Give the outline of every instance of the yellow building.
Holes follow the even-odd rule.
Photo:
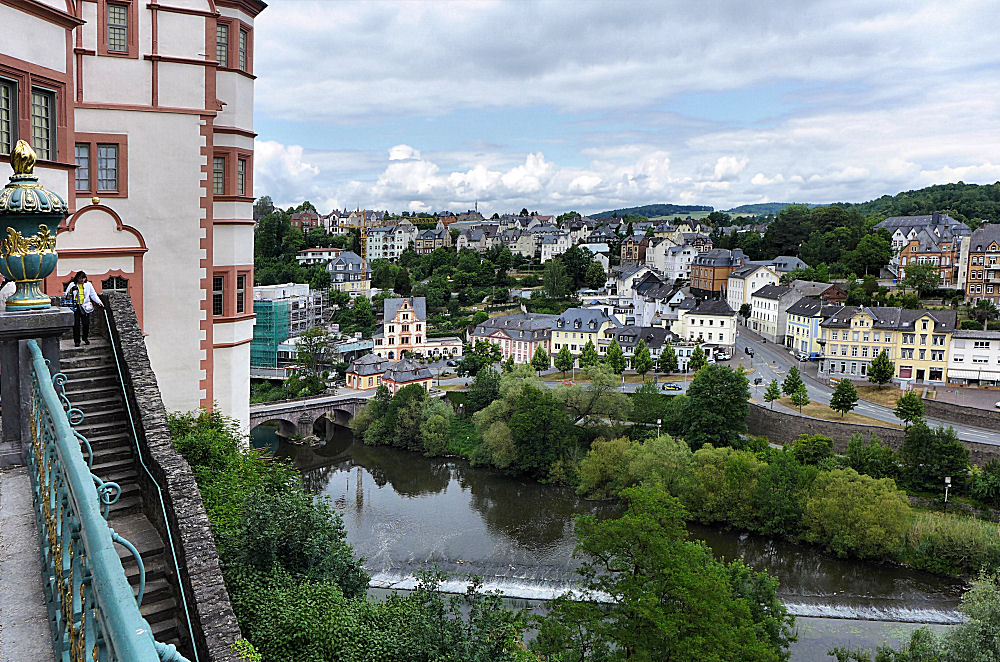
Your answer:
[[[951,311],[909,310],[900,308],[843,306],[820,324],[820,336],[821,358],[819,370],[820,376],[867,379],[869,363],[884,349],[894,363],[894,380],[902,382],[931,383],[945,383],[949,344],[957,321],[957,312]]]
[[[588,341],[592,342],[599,354],[603,355],[611,341],[605,338],[605,330],[611,327],[617,328],[622,325],[616,319],[608,315],[605,311],[597,309],[569,308],[552,322],[550,344],[550,356],[556,355],[563,346],[567,347],[575,355],[579,355]]]

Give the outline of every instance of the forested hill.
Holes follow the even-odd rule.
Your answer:
[[[664,216],[683,214],[688,214],[694,212],[710,212],[714,210],[713,206],[697,205],[652,204],[635,207],[620,209],[591,214],[589,216],[593,218],[606,218],[617,217],[622,218],[628,215],[632,215],[643,216],[649,218]]]
[[[789,206],[800,203],[776,202],[767,203],[745,204],[726,210],[726,213],[737,216],[740,215],[777,215],[780,211]],[[817,205],[808,204],[809,208]]]
[[[882,217],[929,214],[935,211],[948,212],[952,217],[964,222],[987,220],[1000,220],[1000,182],[986,185],[958,183],[936,185],[917,190],[902,192],[893,196],[887,195],[865,203],[841,205],[858,210],[863,215],[869,217]]]

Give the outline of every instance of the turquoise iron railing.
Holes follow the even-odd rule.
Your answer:
[[[172,646],[155,641],[150,627],[138,610],[145,584],[142,563],[136,548],[110,528],[105,518],[121,491],[117,484],[103,481],[90,471],[93,460],[89,443],[70,426],[83,420],[83,413],[71,406],[62,388],[66,378],[60,374],[51,378],[47,364],[36,341],[27,342],[31,357],[31,400],[30,404],[31,444],[28,458],[42,558],[44,592],[52,631],[56,661],[188,662]],[[138,560],[140,575],[138,596],[134,594],[113,544],[121,544]],[[88,451],[85,461],[81,445]]]

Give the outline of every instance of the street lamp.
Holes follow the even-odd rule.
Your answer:
[[[657,421],[657,435],[659,436],[660,434],[662,419],[658,418]]]
[[[948,494],[951,482],[951,478],[952,477],[948,476],[944,478],[945,487],[944,508],[946,512],[948,499]]]

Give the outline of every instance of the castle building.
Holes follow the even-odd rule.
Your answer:
[[[249,418],[249,362],[253,324],[253,166],[254,18],[267,6],[259,0],[169,0],[147,3],[134,0],[32,0],[0,3],[0,163],[6,163],[16,140],[27,139],[38,155],[36,171],[43,185],[62,195],[69,202],[70,214],[57,233],[58,267],[46,282],[47,293],[58,294],[76,271],[85,269],[96,289],[128,291],[134,304],[166,408],[180,410],[215,406],[246,424]]]

